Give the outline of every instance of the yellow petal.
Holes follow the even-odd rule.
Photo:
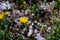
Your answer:
[[[28,22],[28,18],[26,17],[20,17],[19,20],[20,22],[25,24],[26,23]]]
[[[6,10],[5,15],[8,15],[10,13],[7,11]]]
[[[26,5],[26,1],[24,1],[23,4]]]
[[[0,14],[0,19],[3,19],[4,15],[2,14]]]

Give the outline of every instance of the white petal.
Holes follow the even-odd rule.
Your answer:
[[[34,23],[31,24],[34,25]]]
[[[37,24],[38,25],[40,25],[39,21]]]
[[[33,12],[32,16],[36,15],[34,14]]]
[[[38,32],[36,28],[34,31],[34,33],[37,33]]]
[[[44,40],[46,39],[41,36],[40,37],[40,33],[35,34],[37,35],[36,38],[38,40]]]
[[[28,21],[27,24],[31,24],[31,21]]]
[[[33,28],[31,24],[29,27],[29,29],[32,29]]]
[[[33,31],[34,30],[30,29],[29,28],[28,37],[32,35]]]
[[[33,29],[31,28],[33,28],[31,24],[29,27],[28,37],[33,33]]]

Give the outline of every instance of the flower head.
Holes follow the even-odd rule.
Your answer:
[[[2,14],[0,14],[0,19],[3,19],[4,15]]]
[[[23,4],[26,5],[26,1],[23,1]]]
[[[26,17],[20,17],[19,20],[20,22],[26,24],[28,22],[28,18]]]
[[[6,10],[5,15],[8,15],[10,13],[7,11]]]
[[[5,12],[1,12],[2,15],[8,15],[10,13],[7,11]]]

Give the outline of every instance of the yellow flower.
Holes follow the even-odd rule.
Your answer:
[[[3,19],[4,15],[2,14],[0,14],[0,19]]]
[[[24,1],[23,4],[26,5],[26,1]]]
[[[7,15],[10,13],[8,11],[4,12],[0,12],[2,13],[0,14]]]
[[[5,15],[8,15],[10,13],[7,11],[6,10]]]
[[[26,17],[20,17],[19,20],[20,22],[26,24],[28,22],[28,18]]]

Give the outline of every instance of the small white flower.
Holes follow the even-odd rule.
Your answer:
[[[6,7],[9,9],[11,9],[11,5],[8,0],[7,2],[6,0]]]
[[[24,31],[28,30],[25,28],[22,30],[22,34],[24,34]]]
[[[40,25],[39,21],[37,24],[38,25]]]
[[[0,7],[3,9],[1,10],[6,10],[6,5],[7,7],[6,3],[3,2]]]
[[[31,24],[29,27],[29,29],[32,29],[33,28]]]
[[[24,12],[24,10],[20,10],[22,11],[23,14]]]
[[[24,31],[20,32],[23,34],[24,34]]]
[[[31,24],[31,21],[28,21],[27,24]]]
[[[18,31],[20,29],[17,28],[16,30]]]
[[[9,12],[8,16],[11,16]]]
[[[26,10],[25,13],[26,16],[28,14],[30,10]]]
[[[28,29],[24,28],[23,31],[24,31]]]
[[[34,33],[37,33],[38,32],[36,28],[34,31]]]
[[[15,19],[15,21],[19,27],[22,25],[22,24]]]
[[[11,9],[11,3],[10,5],[9,1],[5,1],[7,2],[0,2],[0,8],[1,10],[5,10],[8,9],[6,8]]]
[[[46,10],[45,6],[43,9]]]
[[[23,39],[25,39],[25,38],[22,34]]]
[[[48,27],[47,32],[51,32],[51,27]]]
[[[32,35],[33,31],[34,30],[30,29],[29,28],[28,37]]]
[[[42,27],[47,27],[47,25],[42,25]]]
[[[33,29],[31,28],[33,28],[31,24],[29,27],[28,37],[32,35],[33,31]]]
[[[43,38],[40,34],[40,33],[35,34],[38,36],[34,37],[38,40],[45,40],[45,38]]]
[[[34,24],[35,23],[30,24],[33,26]]]
[[[36,15],[34,14],[33,12],[32,16]]]
[[[15,12],[19,14],[21,12],[19,10],[15,10],[17,11]]]
[[[40,23],[40,27],[41,26],[44,24]]]
[[[34,22],[35,23],[37,23],[36,19]]]

